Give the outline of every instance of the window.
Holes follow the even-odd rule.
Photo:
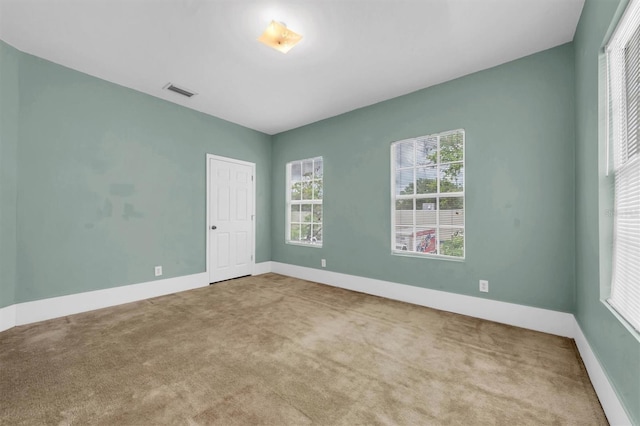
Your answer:
[[[392,252],[397,253],[413,254],[431,257],[436,256],[463,259],[465,255],[464,180],[464,148],[465,134],[463,129],[394,142],[391,147],[392,167]]]
[[[609,136],[613,151],[614,203],[614,233],[611,291],[609,303],[635,330],[640,330],[640,158],[639,137],[640,113],[640,1],[635,0],[630,3],[614,34],[607,47],[609,112]]]
[[[322,201],[323,197],[323,157],[318,157],[299,161],[294,161],[287,164],[287,219],[286,242],[291,243],[322,247],[323,211]]]

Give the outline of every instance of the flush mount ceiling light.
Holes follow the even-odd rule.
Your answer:
[[[263,33],[257,40],[283,53],[287,53],[292,48],[302,39],[302,36],[288,29],[285,24],[271,20],[271,22]]]

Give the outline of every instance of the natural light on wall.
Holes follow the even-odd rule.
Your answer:
[[[640,331],[640,142],[639,138],[640,116],[640,0],[633,0],[628,7],[607,47],[609,111],[610,115],[609,126],[610,142],[613,148],[614,159],[613,170],[615,183],[614,206],[614,221],[613,270],[609,303],[633,328]]]

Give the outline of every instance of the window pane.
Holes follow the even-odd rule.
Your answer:
[[[396,172],[396,180],[395,184],[396,188],[395,190],[397,195],[414,194],[414,189],[413,178],[414,172],[412,168],[408,170],[402,170]]]
[[[446,163],[456,161],[463,161],[463,151],[464,153],[463,145],[464,141],[463,139],[463,135],[460,131],[455,133],[443,136],[440,139],[440,163]]]
[[[464,228],[455,228],[451,229],[445,228],[440,228],[440,254],[449,256],[460,257],[464,257]]]
[[[401,226],[395,227],[395,250],[410,251],[415,251],[411,248],[412,246],[412,239],[413,227]]]
[[[311,204],[302,204],[301,207],[301,218],[300,222],[306,223],[310,223],[311,221],[311,214],[312,208]]]
[[[291,200],[300,200],[302,195],[302,183],[300,182],[296,182],[291,185],[291,192],[290,197],[291,195]]]
[[[626,135],[625,152],[626,161],[632,160],[640,151],[639,131],[640,129],[640,25],[635,30],[633,35],[624,50],[625,62],[624,70],[625,76],[626,90],[624,102],[627,115],[626,120]]]
[[[440,225],[464,226],[464,201],[463,197],[458,197],[444,198],[444,197],[440,199],[439,221]]]
[[[309,242],[311,239],[311,225],[307,224],[302,224],[301,227],[301,240]]]
[[[291,181],[294,182],[298,182],[302,180],[301,176],[301,163],[299,162],[294,162],[292,163],[291,164]]]
[[[301,215],[300,214],[300,205],[298,204],[292,204],[290,210],[291,214],[290,215],[290,222],[300,222]]]
[[[420,198],[416,199],[416,208],[417,210],[428,211],[435,211],[437,208],[436,198]]]
[[[437,137],[432,136],[424,138],[419,138],[416,143],[416,154],[417,158],[416,161],[417,165],[429,165],[437,163]]]
[[[313,206],[313,222],[320,223],[322,222],[322,205],[316,205],[318,204],[314,205]]]
[[[414,241],[414,247],[416,252],[423,253],[430,253],[435,254],[437,250],[436,237],[436,231],[435,227],[433,228],[416,228],[415,236]]]
[[[315,180],[312,182],[313,198],[314,199],[321,200],[323,195],[323,181],[321,180]]]
[[[291,224],[290,227],[290,237],[291,241],[299,241],[300,239],[301,231],[300,233],[301,225],[297,224]]]
[[[323,225],[319,224],[317,225],[313,225],[312,229],[313,233],[312,242],[317,243],[323,242],[322,241],[322,226]]]
[[[413,225],[413,223],[414,199],[408,200],[396,200],[396,208],[395,217],[396,225]]]
[[[416,199],[416,226],[431,226],[435,227],[437,222],[436,218],[437,210],[436,212],[437,207],[436,198],[424,198],[422,199]]]
[[[398,143],[394,145],[395,150],[396,164],[396,168],[401,168],[410,167],[414,166],[414,145],[413,141],[405,141],[407,142]]]
[[[417,194],[432,194],[437,192],[437,171],[436,167],[420,167],[416,169],[416,174]]]
[[[301,186],[301,192],[302,200],[312,200],[313,198],[313,182],[311,181],[304,181],[297,184]]]
[[[309,180],[313,179],[313,160],[304,160],[302,164],[302,174],[303,180]]]
[[[441,166],[440,171],[440,192],[444,193],[451,192],[462,192],[464,189],[464,168],[462,163],[453,163],[453,164]]]
[[[323,175],[323,158],[319,158],[314,160],[314,178],[317,179],[321,179]]]

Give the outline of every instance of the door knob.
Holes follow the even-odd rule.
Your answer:
[[[211,227],[212,230],[216,230],[217,228],[218,227],[214,225],[212,226]]]

